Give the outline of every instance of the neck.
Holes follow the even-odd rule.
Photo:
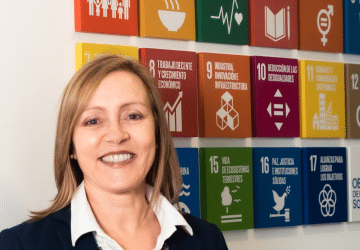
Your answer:
[[[107,235],[108,233],[109,237],[114,229],[118,232],[136,232],[146,220],[147,213],[149,210],[149,205],[146,196],[146,185],[145,183],[136,189],[131,191],[118,194],[100,189],[89,183],[85,182],[85,188],[89,204],[99,225]]]

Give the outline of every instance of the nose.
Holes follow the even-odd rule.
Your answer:
[[[126,129],[124,125],[123,125],[119,123],[115,122],[108,125],[108,127],[107,132],[105,137],[106,141],[116,144],[120,144],[126,141],[130,138],[130,136]]]

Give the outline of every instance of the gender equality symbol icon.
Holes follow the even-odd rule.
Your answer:
[[[269,103],[267,110],[270,116],[271,117],[275,116],[276,117],[281,117],[283,116],[288,117],[288,115],[290,111],[290,109],[287,103],[276,103],[272,104],[270,101],[270,105]],[[274,97],[279,98],[283,97],[279,89],[278,88],[274,96]],[[282,122],[275,122],[275,124],[278,130],[280,130],[283,124]],[[277,98],[276,101],[278,100]]]
[[[332,5],[328,5],[328,11],[325,9],[320,10],[317,16],[317,25],[319,32],[324,36],[320,39],[323,44],[324,47],[328,41],[328,40],[326,37],[326,36],[329,32],[331,27],[331,20],[330,15],[333,16],[334,12],[334,6]]]
[[[324,217],[331,217],[334,215],[335,211],[336,199],[337,201],[336,193],[329,184],[326,184],[320,192],[319,195],[319,200],[320,208],[321,212]]]

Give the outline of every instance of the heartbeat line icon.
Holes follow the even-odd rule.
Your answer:
[[[232,33],[231,32],[231,28],[233,19],[233,16],[238,25],[240,25],[243,19],[243,17],[242,13],[235,13],[234,15],[234,7],[236,4],[236,8],[239,9],[239,7],[237,1],[238,0],[233,0],[231,13],[230,18],[230,22],[229,19],[227,11],[224,15],[224,13],[223,6],[220,7],[220,11],[218,16],[211,16],[212,19],[222,19],[223,25],[226,23],[228,30],[228,34]]]

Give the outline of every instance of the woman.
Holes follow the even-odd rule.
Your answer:
[[[182,183],[180,170],[156,86],[151,74],[139,64],[115,55],[104,55],[96,58],[85,65],[74,75],[64,92],[58,118],[55,151],[55,175],[58,192],[51,207],[43,211],[33,213],[31,220],[13,228],[5,230],[0,234],[0,249],[102,249],[227,249],[223,236],[217,227],[188,214],[181,215],[172,205],[177,203]]]
[[[116,18],[117,14],[118,7],[118,3],[117,0],[110,0],[111,4],[112,14],[112,18]]]

